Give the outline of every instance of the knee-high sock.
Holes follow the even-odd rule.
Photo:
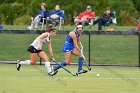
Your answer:
[[[78,64],[78,70],[82,70],[83,62],[84,61],[83,57],[79,57]]]
[[[20,61],[19,64],[25,64],[30,65],[30,60],[25,60],[27,61]]]
[[[56,66],[54,66],[54,70],[56,70],[62,67],[61,66],[65,66],[67,65],[65,61],[60,63],[60,65],[56,65]],[[60,65],[61,65],[61,66]]]
[[[50,62],[45,62],[45,66],[47,70],[48,74],[49,73],[52,71],[50,66]]]

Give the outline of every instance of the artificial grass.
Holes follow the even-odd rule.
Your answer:
[[[90,48],[91,56],[91,63],[94,64],[112,64],[129,65],[138,65],[138,37],[136,36],[128,36],[110,35],[91,35],[91,50]],[[29,52],[26,51],[29,46],[38,35],[39,34],[0,34],[0,60],[4,61],[5,60],[11,60],[13,61],[18,59],[23,60],[29,59]],[[64,55],[62,52],[63,43],[65,40],[66,35],[58,35],[54,38],[52,38],[52,44],[55,57],[57,61],[64,61]],[[88,56],[89,51],[88,46],[89,46],[88,37],[87,35],[82,35],[81,38],[84,48],[84,53],[88,61],[89,54]],[[77,57],[72,56],[72,62],[77,62]],[[45,52],[49,55],[48,49],[47,49],[45,45],[44,48]]]
[[[47,73],[45,71],[45,67],[43,66],[35,65],[29,66],[23,65],[20,71],[17,71],[15,67],[15,65],[5,64],[0,64],[0,93],[44,93],[87,93],[85,92],[90,93],[139,93],[140,81],[140,73],[139,68],[113,68],[95,67],[91,67],[93,68],[90,72],[83,74],[79,75],[78,77],[74,77],[66,72],[62,69],[60,69],[56,76],[51,77],[47,75]],[[76,72],[77,71],[77,67],[75,66],[67,66],[72,72]],[[100,74],[100,76],[97,76],[97,74]]]

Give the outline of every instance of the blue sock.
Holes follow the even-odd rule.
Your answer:
[[[79,57],[78,64],[78,70],[82,70],[83,62],[83,57]]]
[[[60,65],[56,65],[56,66],[54,66],[54,70],[56,70],[62,67],[61,66],[66,66],[66,62],[65,61],[60,63]],[[60,65],[62,65],[60,66]]]

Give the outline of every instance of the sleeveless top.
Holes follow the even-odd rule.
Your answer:
[[[73,39],[71,38],[69,34],[68,34],[66,38],[65,44],[66,43],[73,45],[74,45]],[[75,32],[77,40],[78,40],[80,36],[81,35],[77,33],[76,30],[74,30],[70,32]]]
[[[41,38],[40,41],[41,46],[42,46],[48,42],[52,41],[51,40],[50,36],[49,38],[49,34],[48,32],[48,36],[44,38]],[[38,42],[37,38],[36,38],[31,45],[32,46],[38,50],[39,50],[38,47]]]

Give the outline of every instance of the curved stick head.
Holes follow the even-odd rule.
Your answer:
[[[78,76],[78,73],[76,73],[72,76]]]
[[[89,68],[89,71],[91,71],[91,68]]]

